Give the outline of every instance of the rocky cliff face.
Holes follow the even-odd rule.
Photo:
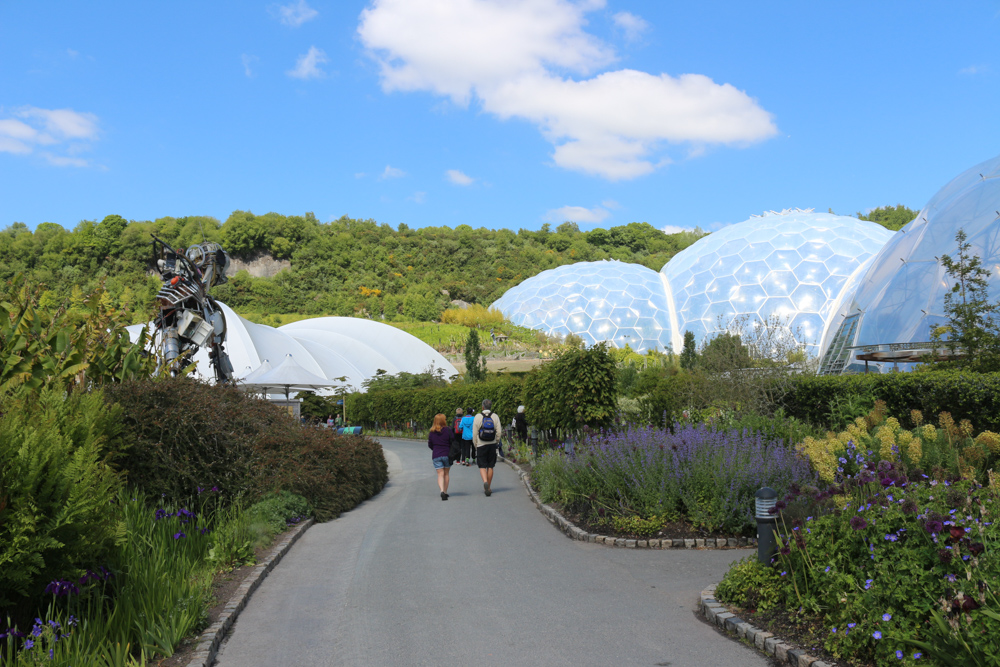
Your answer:
[[[276,259],[267,253],[258,253],[243,259],[231,257],[230,265],[226,273],[227,277],[233,276],[241,270],[245,270],[253,277],[271,278],[283,270],[292,268],[288,259]]]

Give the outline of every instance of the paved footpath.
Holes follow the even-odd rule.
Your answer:
[[[423,442],[383,440],[391,481],[379,495],[336,520],[311,527],[252,596],[215,663],[224,667],[453,665],[457,667],[565,665],[638,665],[767,667],[768,660],[725,636],[694,616],[700,590],[721,578],[729,563],[749,553],[745,550],[624,550],[570,540],[548,523],[533,505],[512,468],[498,463],[491,497],[485,497],[477,468],[453,467],[449,501],[440,501],[429,450]]]

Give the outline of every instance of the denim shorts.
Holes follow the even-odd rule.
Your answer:
[[[451,464],[448,456],[444,456],[442,457],[438,457],[431,459],[433,460],[434,468],[437,469],[449,468]]]

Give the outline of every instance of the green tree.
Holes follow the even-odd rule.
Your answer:
[[[619,395],[616,364],[606,344],[602,343],[588,348],[570,348],[548,363],[532,372],[526,380],[524,392],[527,411],[534,423],[543,428],[558,428],[575,430],[585,425],[596,428],[609,425],[615,417]]]
[[[685,331],[684,336],[683,348],[680,357],[680,364],[683,369],[687,370],[691,370],[696,366],[698,358],[697,355],[695,337],[694,333],[690,331]]]
[[[749,352],[738,334],[723,331],[711,339],[704,347],[701,354],[701,365],[711,372],[722,372],[739,369],[745,369],[751,367],[753,363]]]
[[[953,258],[943,254],[939,259],[947,274],[954,282],[950,290],[944,296],[944,307],[949,322],[946,326],[931,326],[931,339],[936,344],[944,344],[951,354],[963,354],[965,358],[945,363],[976,371],[989,372],[1000,370],[1000,330],[997,319],[1000,306],[989,301],[988,289],[990,272],[982,266],[980,258],[971,252],[971,246],[963,229],[956,232],[957,256]]]
[[[874,222],[894,231],[898,230],[916,218],[919,212],[911,209],[899,203],[896,207],[888,206],[880,207],[873,209],[866,214],[859,212],[855,215],[859,219]]]
[[[122,235],[128,225],[128,221],[118,215],[111,214],[105,217],[96,227],[93,234],[94,243],[94,247],[99,257],[104,257],[110,255],[117,255],[121,250],[119,242]]]
[[[479,341],[478,333],[476,329],[471,329],[466,340],[465,351],[465,359],[466,367],[465,378],[467,382],[472,383],[483,381],[486,377],[487,373],[486,366],[486,360],[482,353]]]

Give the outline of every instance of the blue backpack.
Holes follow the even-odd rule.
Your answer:
[[[482,421],[479,430],[479,437],[480,441],[490,443],[496,440],[496,428],[491,413],[484,412]]]

